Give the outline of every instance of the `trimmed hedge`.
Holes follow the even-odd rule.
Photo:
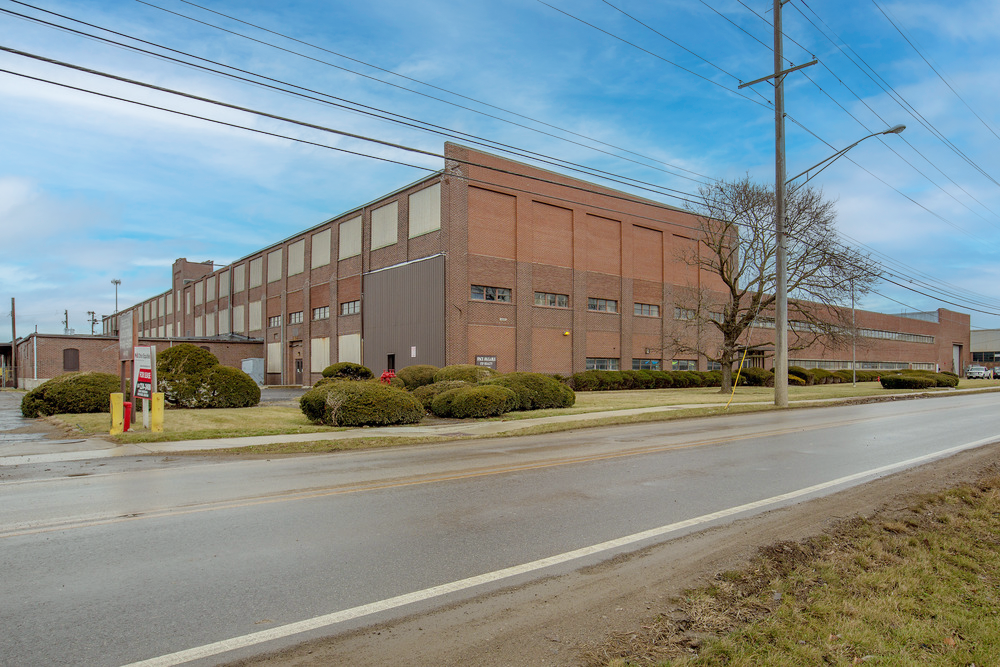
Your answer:
[[[110,394],[120,392],[120,377],[111,374],[94,372],[82,372],[65,374],[47,381],[24,395],[21,404],[21,412],[24,417],[31,418],[56,414],[73,414],[110,412]]]
[[[513,390],[503,386],[495,385],[477,385],[452,389],[439,394],[432,402],[432,409],[435,415],[442,417],[459,418],[480,418],[498,416],[516,408],[518,403],[518,397]]]
[[[408,390],[413,390],[419,387],[433,383],[435,373],[440,369],[432,365],[411,365],[400,370],[396,373],[396,377],[400,378]]]
[[[471,383],[459,380],[454,381],[446,381],[433,383],[419,387],[411,393],[424,407],[427,411],[431,411],[431,403],[437,396],[446,391],[457,388],[473,386]]]
[[[763,387],[766,386],[773,386],[774,373],[763,368],[751,367],[742,369],[740,372],[741,383],[751,386]]]
[[[802,385],[809,386],[815,384],[815,379],[811,371],[805,368],[797,366],[789,366],[788,371],[789,375],[797,377],[802,380]]]
[[[339,362],[325,368],[322,372],[323,378],[330,378],[354,380],[363,380],[373,378],[374,374],[370,369],[362,365],[350,362]]]
[[[199,386],[195,400],[196,404],[190,407],[207,408],[240,408],[256,406],[260,402],[261,392],[260,388],[252,378],[242,370],[226,366],[218,365],[210,368],[198,375]]]
[[[487,367],[469,364],[458,364],[444,367],[436,371],[433,377],[433,382],[454,381],[458,380],[476,384],[499,374],[497,371]]]
[[[311,422],[333,426],[377,426],[416,423],[422,419],[425,412],[419,401],[407,391],[377,382],[364,382],[345,380],[317,386],[305,393],[300,399],[300,408]]]
[[[881,378],[881,384],[884,389],[924,389],[936,386],[936,382],[933,378],[916,375],[886,375]]]
[[[517,398],[517,403],[513,410],[529,410],[570,407],[575,403],[575,393],[570,387],[549,376],[537,373],[523,372],[515,372],[497,376],[484,382],[483,386],[503,386],[513,391]],[[649,378],[650,385],[653,378]]]

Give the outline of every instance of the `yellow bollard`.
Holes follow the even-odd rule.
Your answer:
[[[123,407],[124,395],[121,393],[110,393],[111,419],[110,435],[122,434],[124,427],[124,414]]]
[[[164,394],[161,392],[154,392],[149,402],[151,405],[151,432],[162,432],[164,419]]]

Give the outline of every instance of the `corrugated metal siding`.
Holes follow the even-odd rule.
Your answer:
[[[363,278],[363,295],[362,312],[364,336],[364,364],[378,374],[387,368],[387,355],[395,355],[395,369],[418,364],[445,365],[445,257],[441,255],[366,274]]]

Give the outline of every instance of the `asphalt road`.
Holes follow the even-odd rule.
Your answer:
[[[0,480],[0,656],[10,665],[121,665],[148,660],[148,664],[210,664],[319,635],[337,633],[532,578],[576,568],[705,527],[830,492],[970,446],[1000,440],[998,396],[988,394],[817,409],[807,409],[579,431],[555,434],[285,459],[237,461],[129,459],[102,468],[86,463],[24,468]]]

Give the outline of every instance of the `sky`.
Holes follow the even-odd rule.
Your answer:
[[[196,0],[0,1],[0,45],[35,57],[0,50],[0,340],[10,340],[10,299],[16,299],[17,334],[64,332],[90,333],[89,312],[105,315],[169,289],[171,264],[179,257],[225,265],[441,169],[443,143],[449,139],[501,153],[501,145],[563,162],[545,167],[571,174],[568,162],[615,174],[616,182],[588,179],[680,207],[690,206],[705,183],[744,177],[774,184],[774,87],[766,82],[739,90],[739,85],[773,73],[772,3],[767,0],[499,0],[464,2],[425,0],[316,1]],[[880,260],[888,277],[857,306],[890,314],[947,308],[971,314],[973,329],[1000,327],[1000,3],[990,1],[791,0],[782,10],[786,66],[820,63],[789,74],[785,81],[787,175],[801,172],[860,139],[904,123],[903,134],[869,137],[808,182],[836,201],[841,239]],[[286,118],[434,154],[423,154],[288,122]],[[95,71],[184,93],[187,97],[97,75]],[[263,114],[210,104],[194,95]],[[225,71],[271,88],[196,67]]]

